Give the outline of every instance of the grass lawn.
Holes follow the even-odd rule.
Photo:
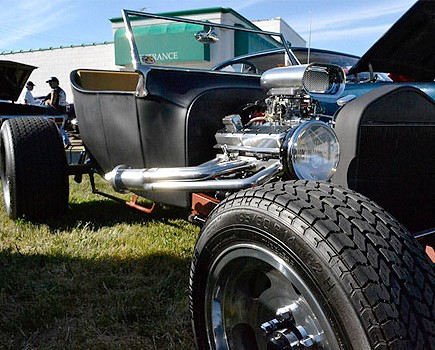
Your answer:
[[[0,212],[0,349],[194,349],[188,306],[187,294],[190,260],[199,229],[185,220],[186,215],[170,211],[151,215],[141,214],[106,198],[92,194],[87,176],[81,185],[70,182],[70,209],[67,214],[59,219],[41,224],[20,220],[16,222],[7,219],[2,206]],[[96,176],[97,187],[113,194],[109,186]]]

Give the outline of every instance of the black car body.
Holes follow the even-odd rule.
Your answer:
[[[149,169],[199,166],[216,156],[216,134],[222,127],[223,116],[239,113],[243,122],[255,113],[246,106],[270,96],[280,96],[261,85],[259,75],[219,71],[215,68],[210,71],[153,66],[146,63],[137,65],[137,72],[118,72],[79,70],[70,73],[76,110],[81,127],[81,135],[96,164],[99,173],[110,178],[111,171],[121,164],[133,169]],[[428,177],[434,164],[432,158],[421,150],[431,143],[433,131],[429,117],[427,121],[423,120],[410,127],[420,134],[421,144],[401,142],[404,148],[397,164],[382,174],[387,179],[393,177],[398,179],[393,191],[397,191],[400,183],[410,175],[400,170],[404,154],[420,154],[428,161],[424,162],[417,157],[412,157],[407,161],[413,164],[409,169],[426,169],[421,181],[431,184],[423,194],[415,190],[422,185],[414,181],[415,187],[402,193],[417,193],[420,200],[434,210],[434,188]],[[413,201],[405,198],[392,197],[386,186],[378,186],[379,177],[366,174],[364,179],[352,180],[355,184],[365,183],[370,190],[370,197],[375,192],[374,198],[389,210],[396,214],[401,210],[400,221],[414,221],[408,228],[416,232],[435,227],[433,210],[423,211],[417,210]],[[370,82],[348,85],[333,96],[328,93],[313,93],[314,99],[319,101],[318,111],[332,116],[338,110],[337,99],[350,94],[360,96],[380,87],[392,90],[410,83]],[[135,188],[127,188],[142,196],[166,204],[189,208],[193,205],[190,190],[185,191],[153,190],[160,186],[152,183],[137,183]],[[435,95],[434,83],[425,81],[411,84],[430,95]],[[341,177],[335,176],[336,182],[349,187],[350,169],[346,169]],[[388,136],[380,131],[377,140],[384,134],[385,141],[399,136],[391,125]],[[370,154],[379,146],[369,142],[364,153]],[[155,133],[162,135],[172,142],[156,142]],[[384,110],[385,123],[391,123],[392,112]],[[293,84],[286,79],[278,77],[277,84]],[[347,57],[351,62],[355,62],[355,56],[340,54],[336,57]],[[406,118],[398,123],[397,132],[403,129]],[[346,129],[337,137],[345,139],[350,131]],[[342,157],[348,151],[349,147],[341,147]],[[293,58],[291,69],[301,62]],[[270,75],[266,72],[261,79],[268,80]],[[272,79],[281,74],[278,67]],[[123,119],[122,125],[117,122],[121,114]],[[356,164],[361,162],[350,156]],[[391,156],[385,155],[384,163]],[[215,104],[218,108],[206,108]],[[234,58],[242,61],[247,57]],[[402,214],[409,218],[402,220]],[[325,52],[319,51],[321,58]],[[368,165],[360,165],[366,170]],[[141,60],[139,51],[137,61]],[[298,57],[290,52],[289,56]],[[350,140],[357,138],[356,133]],[[225,146],[218,142],[218,147]],[[113,179],[116,188],[118,183]],[[384,65],[382,71],[388,67]],[[427,103],[431,104],[430,97]]]

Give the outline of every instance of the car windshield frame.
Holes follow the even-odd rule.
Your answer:
[[[263,35],[270,37],[276,42],[280,44],[285,51],[291,64],[298,64],[297,58],[295,57],[290,48],[289,44],[282,33],[265,31],[258,29],[235,26],[207,21],[203,21],[186,18],[176,17],[172,17],[137,11],[122,9],[122,15],[126,32],[126,36],[129,43],[133,68],[136,70],[142,70],[151,68],[154,64],[143,64],[136,40],[131,21],[131,17],[147,19],[153,19],[199,25],[207,27],[217,28],[249,33]],[[279,38],[280,42],[274,38]]]

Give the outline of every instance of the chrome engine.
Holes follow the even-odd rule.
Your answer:
[[[136,169],[126,169],[121,166],[117,167],[105,176],[112,184],[115,190],[122,192],[126,190],[166,191],[224,191],[229,192],[258,185],[270,181],[274,178],[321,180],[328,180],[334,173],[338,163],[339,153],[338,141],[332,127],[332,118],[321,114],[318,110],[316,95],[336,97],[344,90],[344,73],[339,66],[312,64],[308,65],[274,68],[264,73],[261,78],[261,85],[267,92],[267,99],[253,103],[245,108],[243,115],[237,114],[226,116],[222,119],[224,127],[215,134],[216,142],[216,158],[195,167]]]
[[[282,164],[284,173],[290,178],[295,178],[327,180],[332,176],[338,162],[338,143],[332,129],[332,117],[321,114],[316,100],[312,95],[327,94],[335,97],[342,93],[343,87],[344,75],[341,69],[335,66],[325,65],[305,65],[271,69],[261,76],[261,85],[267,91],[268,97],[263,101],[258,102],[247,107],[250,111],[247,120],[243,121],[241,115],[231,115],[223,118],[224,129],[217,132],[215,136],[217,143],[215,147],[219,149],[231,159],[242,157],[250,157],[260,163],[274,159],[279,160]],[[310,149],[301,147],[301,142],[311,142]],[[311,168],[300,165],[303,163],[309,164]],[[331,160],[325,162],[327,158]]]

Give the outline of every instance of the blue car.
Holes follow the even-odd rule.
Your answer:
[[[283,47],[257,52],[236,57],[218,64],[211,69],[215,70],[254,74],[261,74],[270,69],[276,67],[285,66],[290,60],[286,59],[286,50]],[[328,50],[314,48],[300,47],[290,47],[293,64],[307,64],[313,62],[325,64],[335,64],[341,66],[344,70],[358,63],[359,57],[354,55]]]

